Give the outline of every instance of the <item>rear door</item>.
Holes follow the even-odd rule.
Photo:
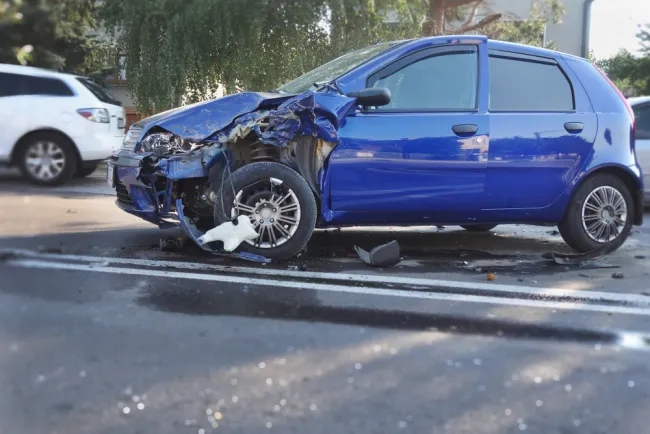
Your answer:
[[[650,191],[650,102],[634,105],[633,110],[635,114],[636,122],[636,145],[635,143],[637,160],[642,169],[644,178],[644,187],[647,197],[649,196],[648,192]]]
[[[576,176],[590,154],[597,131],[597,119],[586,96],[576,99],[579,84],[571,72],[555,59],[497,50],[489,50],[490,76],[490,148],[487,172],[486,189],[489,200],[488,209],[543,208],[553,203],[565,190]]]

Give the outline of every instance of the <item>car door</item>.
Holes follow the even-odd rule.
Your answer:
[[[23,96],[24,92],[23,80],[21,75],[0,72],[0,119],[2,119],[2,134],[0,134],[0,161],[8,161],[15,143],[26,131],[24,115],[29,112],[29,108]]]
[[[636,143],[635,145],[637,160],[642,169],[643,175],[645,194],[647,199],[650,195],[648,192],[650,192],[650,102],[634,105],[633,110],[635,114],[636,124]]]
[[[489,53],[490,85],[490,152],[487,173],[487,195],[489,202],[487,209],[524,209],[543,208],[551,204],[562,194],[577,175],[591,152],[597,131],[597,118],[577,80],[572,81],[573,73],[552,58],[491,49]]]
[[[479,73],[481,60],[481,41],[423,49],[403,57],[371,74],[367,81],[367,87],[387,87],[393,95],[388,106],[358,110],[349,116],[339,132],[341,140],[330,156],[328,167],[328,177],[330,184],[330,206],[333,211],[358,212],[360,223],[391,221],[417,222],[422,220],[440,218],[442,214],[478,209],[484,193],[488,149],[489,121],[487,113],[479,111],[479,89],[483,84]]]

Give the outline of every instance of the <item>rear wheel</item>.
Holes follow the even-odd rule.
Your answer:
[[[619,178],[611,174],[601,173],[586,180],[576,191],[563,219],[558,226],[560,233],[567,244],[579,252],[588,252],[607,245],[609,251],[614,251],[622,245],[629,235],[633,223],[634,205],[632,196],[626,184]]]
[[[60,135],[52,133],[35,133],[24,139],[17,152],[16,161],[23,175],[34,184],[52,186],[63,184],[71,178],[76,171],[77,165],[76,157],[73,146],[70,142]]]
[[[296,172],[287,166],[273,162],[260,162],[247,165],[235,171],[221,186],[215,197],[214,218],[217,225],[231,220],[237,215],[244,215],[249,217],[259,235],[258,239],[243,242],[238,249],[276,260],[282,260],[290,258],[302,250],[310,239],[316,224],[317,208],[313,193],[305,180]]]
[[[486,232],[491,230],[495,228],[497,225],[493,224],[478,224],[474,225],[461,225],[462,228],[468,231],[475,232]]]
[[[96,163],[92,165],[78,168],[74,175],[74,177],[79,178],[83,178],[89,176],[97,170],[98,166]]]

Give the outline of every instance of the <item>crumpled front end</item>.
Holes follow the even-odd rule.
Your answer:
[[[261,161],[276,161],[292,167],[304,177],[316,195],[320,194],[320,176],[329,154],[339,141],[338,132],[347,113],[355,106],[355,101],[329,88],[321,92],[308,92],[292,97],[283,95],[272,98],[265,94],[240,94],[180,109],[146,119],[135,125],[138,142],[114,155],[111,163],[114,167],[114,183],[117,194],[117,205],[125,211],[164,228],[179,226],[177,202],[184,204],[184,216],[204,230],[212,228],[216,194],[231,172],[250,163]],[[229,208],[233,204],[217,204]],[[208,130],[206,125],[216,129]]]

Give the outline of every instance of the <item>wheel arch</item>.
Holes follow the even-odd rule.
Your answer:
[[[40,128],[26,133],[20,138],[16,142],[12,149],[9,160],[11,165],[15,165],[16,161],[15,160],[18,154],[18,150],[25,144],[30,137],[36,134],[40,134],[45,133],[58,135],[65,140],[71,145],[74,150],[77,163],[79,163],[82,161],[81,156],[74,141],[66,134],[60,130],[53,128]]]
[[[589,179],[599,174],[610,174],[622,180],[628,188],[634,202],[634,219],[633,223],[636,225],[641,225],[643,221],[643,213],[644,209],[643,198],[643,185],[637,174],[636,174],[627,166],[609,164],[596,167],[584,174],[574,185],[571,194],[571,200],[579,187]]]

